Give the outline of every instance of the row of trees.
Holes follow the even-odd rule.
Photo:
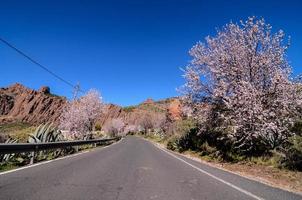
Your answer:
[[[128,124],[123,121],[123,119],[119,118],[110,120],[105,123],[102,129],[107,133],[111,134],[112,135],[124,135],[133,133],[137,133],[139,132],[144,134],[153,133],[154,131],[161,132],[163,128],[166,121],[166,116],[162,114],[149,112],[151,113],[145,112],[147,113],[141,113],[139,119],[133,123]]]
[[[215,37],[207,37],[204,43],[198,43],[189,51],[193,59],[184,71],[184,75],[186,82],[182,89],[187,107],[187,114],[192,116],[198,122],[200,138],[210,134],[212,139],[215,135],[215,141],[223,146],[229,146],[232,150],[244,155],[261,153],[282,148],[289,141],[289,137],[301,134],[292,130],[296,122],[301,119],[302,85],[298,78],[292,78],[292,69],[286,58],[286,51],[289,46],[289,42],[284,40],[284,31],[272,32],[272,27],[263,20],[251,16],[248,20],[239,24],[229,23],[220,30]]]
[[[60,129],[67,131],[69,137],[79,139],[89,136],[94,130],[97,121],[106,110],[106,107],[102,100],[100,93],[96,90],[91,90],[83,96],[68,103],[60,117]],[[125,123],[122,118],[113,119],[106,122],[103,126],[98,128],[111,136],[124,135],[131,133],[142,132],[146,134],[147,133],[152,131],[161,129],[165,122],[166,116],[155,113],[150,112],[143,112],[138,120],[132,124]]]

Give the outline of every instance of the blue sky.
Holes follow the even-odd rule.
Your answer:
[[[179,95],[175,89],[183,84],[182,72],[179,68],[185,66],[189,61],[188,50],[198,41],[203,41],[204,37],[215,34],[215,29],[231,21],[235,22],[253,15],[263,17],[273,26],[274,30],[283,29],[287,35],[291,35],[291,46],[288,52],[288,58],[294,68],[295,74],[302,73],[302,1],[263,1],[253,0],[245,1],[241,0],[215,1],[168,0],[136,1],[120,1],[114,0],[108,1],[16,1],[1,2],[0,11],[0,36],[6,39],[50,69],[74,84],[79,82],[83,90],[94,88],[100,90],[105,101],[123,105],[137,104],[148,98],[159,99]],[[72,96],[72,89],[28,61],[0,43],[0,65],[1,69],[0,88],[18,82],[37,90],[41,85],[49,85],[53,93],[70,97]]]

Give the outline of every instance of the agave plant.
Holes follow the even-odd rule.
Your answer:
[[[43,124],[38,127],[33,134],[29,135],[28,142],[31,143],[54,142],[63,141],[64,139],[64,138],[60,130],[59,130],[51,123],[46,123],[48,124]]]
[[[29,135],[28,142],[31,143],[37,143],[54,142],[63,141],[64,139],[64,137],[61,131],[51,123],[46,123],[48,124],[43,124],[38,127],[33,134]],[[35,158],[40,160],[41,159],[43,160],[48,158],[49,157],[57,157],[63,153],[65,151],[63,150],[47,150],[43,151],[40,151],[38,155],[35,155]]]
[[[2,162],[6,162],[9,161],[15,157],[15,154],[2,154],[4,155],[0,155],[0,160],[1,164]],[[16,139],[8,138],[5,142],[6,144],[11,143],[16,143],[19,141]]]

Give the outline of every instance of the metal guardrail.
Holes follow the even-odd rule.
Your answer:
[[[87,140],[67,141],[56,142],[42,143],[24,143],[4,144],[0,144],[0,154],[10,154],[15,153],[32,152],[44,150],[57,149],[69,147],[74,146],[78,146],[88,144],[99,144],[117,140],[121,139],[119,138],[121,137],[117,137],[115,138],[105,139]]]

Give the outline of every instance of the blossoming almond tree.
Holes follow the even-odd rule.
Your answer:
[[[74,138],[79,138],[91,132],[93,129],[95,122],[102,113],[104,106],[101,95],[98,91],[93,89],[88,92],[87,94],[76,100],[69,102],[65,109],[61,115],[60,120],[60,128],[68,131]]]
[[[125,135],[131,133],[137,133],[141,131],[141,127],[137,125],[133,124],[130,124],[126,125],[123,132]]]
[[[288,130],[296,118],[300,116],[297,108],[301,106],[301,84],[297,82],[293,82],[290,77],[291,73],[291,68],[286,58],[286,51],[289,45],[284,43],[284,35],[283,30],[273,34],[271,26],[265,23],[264,19],[257,19],[251,16],[248,20],[239,24],[229,23],[218,32],[216,37],[207,37],[205,43],[197,43],[190,51],[190,55],[194,58],[185,70],[184,76],[186,80],[183,90],[187,105],[191,108],[193,115],[201,124],[208,120],[212,120],[215,125],[216,130],[226,133],[227,136],[235,141],[237,148],[247,151],[253,148],[254,141],[259,139],[271,148],[275,148],[292,133]],[[206,110],[204,104],[209,104]]]
[[[122,119],[118,118],[117,119],[113,119],[104,124],[103,130],[107,133],[112,134],[110,135],[114,137],[121,134],[123,129],[125,125],[125,124]]]
[[[158,130],[163,129],[164,126],[166,121],[166,115],[162,113],[155,113],[151,112],[149,113],[141,113],[139,120],[137,121],[137,125],[139,128],[140,126],[146,135],[148,132]]]

